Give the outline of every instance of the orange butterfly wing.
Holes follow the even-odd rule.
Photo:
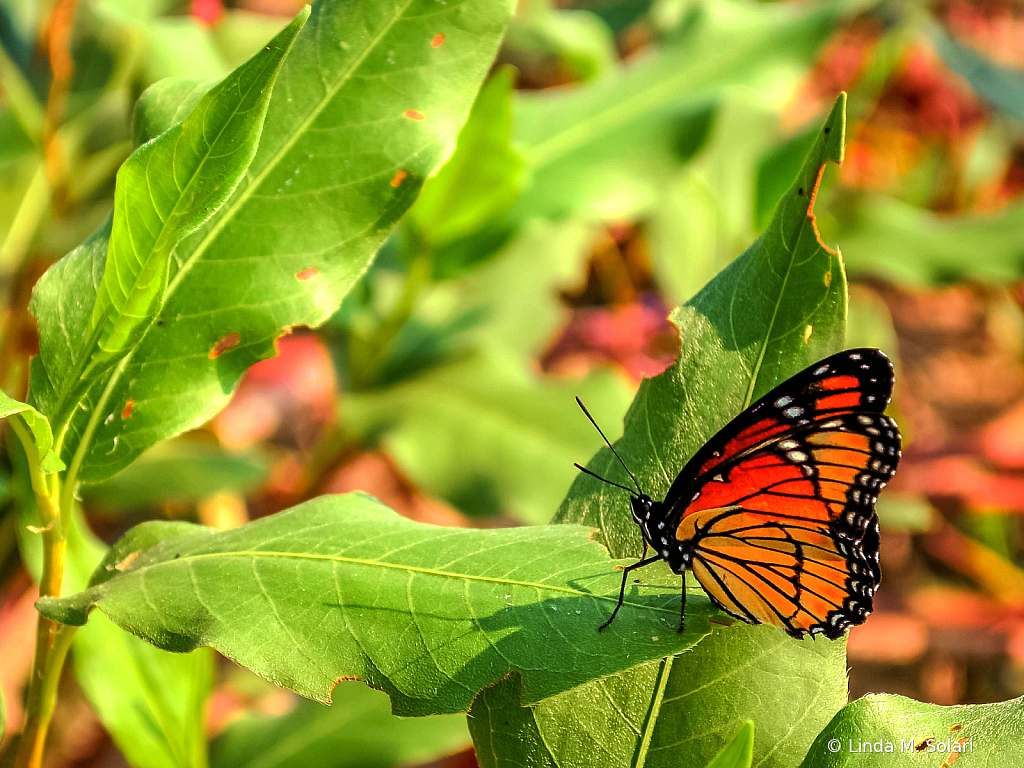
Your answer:
[[[810,633],[837,638],[851,625],[862,623],[872,608],[872,599],[880,581],[877,520],[873,508],[878,492],[892,478],[900,457],[900,436],[894,422],[881,413],[890,399],[893,380],[891,365],[879,350],[859,349],[834,355],[787,380],[733,420],[693,457],[671,488],[657,518],[645,524],[644,535],[677,572],[690,567],[711,599],[727,613],[749,622],[775,624],[797,637]]]

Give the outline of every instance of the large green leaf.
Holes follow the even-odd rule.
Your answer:
[[[646,493],[660,499],[689,457],[730,419],[779,382],[842,346],[846,307],[846,283],[841,258],[823,246],[814,225],[813,202],[827,161],[842,162],[845,96],[836,103],[794,183],[780,201],[768,231],[672,316],[682,335],[682,351],[676,364],[655,378],[644,381],[626,417],[623,436],[615,445]],[[520,707],[514,681],[504,681],[486,692],[479,701],[491,701],[489,723],[513,723],[526,749],[492,750],[483,765],[578,765],[582,755],[573,739],[554,741],[548,735],[577,721],[591,734],[615,722],[614,734],[602,740],[600,766],[646,765],[705,766],[748,718],[755,722],[755,766],[790,766],[800,759],[819,730],[846,699],[844,643],[807,639],[799,643],[772,627],[750,627],[738,624],[714,633],[683,655],[645,664],[610,680],[599,680],[531,707]],[[613,554],[640,557],[643,542],[629,511],[628,494],[582,474],[574,483],[555,520],[599,526]],[[627,484],[631,481],[606,447],[587,464],[596,473]],[[496,731],[470,723],[475,743],[483,756]],[[556,724],[549,729],[540,727],[542,714]],[[618,692],[614,696],[601,689],[607,684]]]
[[[704,768],[729,741],[744,721],[752,719],[757,723],[754,741],[755,766],[793,766],[801,759],[822,726],[846,701],[843,645],[811,640],[795,642],[774,628],[737,626],[716,630],[688,653],[644,663],[624,672],[598,679],[530,706],[522,706],[517,677],[484,690],[473,703],[468,720],[481,768],[515,766],[571,766],[575,768],[610,768],[617,766]]]
[[[844,707],[820,734],[800,764],[801,768],[853,768],[857,766],[876,768],[902,768],[906,766],[946,766],[961,758],[964,766],[1009,766],[1019,764],[1024,736],[1024,699],[981,705],[942,706],[920,702],[900,696],[884,694],[866,696]]]
[[[389,768],[396,765],[418,764],[437,759],[468,744],[469,736],[464,715],[446,715],[427,718],[398,718],[391,714],[389,700],[385,695],[353,682],[342,682],[333,692],[331,705],[327,707],[304,699],[288,714],[278,717],[250,715],[231,723],[211,745],[211,768],[309,768]]]
[[[287,511],[225,532],[194,526],[188,536],[165,523],[140,525],[115,546],[95,574],[91,588],[70,597],[41,599],[37,606],[49,619],[82,625],[95,605],[118,625],[166,650],[185,651],[207,644],[271,680],[307,696],[326,701],[337,679],[354,676],[390,694],[396,714],[439,714],[466,710],[478,690],[517,669],[523,674],[526,701],[535,701],[634,664],[689,647],[708,632],[708,601],[696,599],[686,633],[676,633],[678,597],[667,569],[651,577],[655,588],[629,597],[613,632],[600,634],[595,630],[617,601],[619,575],[603,547],[590,540],[589,529],[560,525],[485,531],[434,527],[407,521],[366,496],[325,496]]]
[[[309,15],[308,8],[258,54],[203,96],[186,119],[137,149],[118,171],[113,215],[104,267],[90,315],[81,337],[66,340],[73,349],[68,372],[41,364],[33,385],[33,397],[54,419],[59,441],[70,415],[78,410],[79,399],[91,388],[101,387],[112,363],[131,354],[159,311],[165,298],[172,251],[186,237],[212,216],[237,188],[256,152],[272,89],[285,57]],[[70,456],[79,447],[75,444],[64,453]]]
[[[64,445],[75,446],[92,433],[90,450],[83,463],[81,478],[94,482],[116,473],[150,445],[202,422],[223,406],[242,372],[253,363],[274,353],[273,340],[291,325],[323,323],[365,269],[395,221],[414,200],[423,180],[447,158],[494,54],[510,12],[511,1],[467,0],[441,5],[434,0],[323,0],[316,7],[286,60],[274,90],[257,153],[242,184],[213,220],[176,247],[162,311],[132,357],[118,365],[105,387],[94,387],[87,395],[89,407],[75,411]],[[32,307],[40,328],[40,353],[33,366],[33,388],[37,403],[49,403],[45,380],[61,382],[69,373],[92,310],[92,290],[103,270],[102,231],[52,269],[37,285]],[[129,400],[134,404],[130,418],[119,418]],[[430,45],[440,33],[446,35],[440,47]]]

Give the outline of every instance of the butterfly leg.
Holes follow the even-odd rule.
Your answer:
[[[617,604],[610,617],[607,621],[598,628],[598,632],[602,631],[610,625],[617,614],[618,610],[622,607],[624,600],[624,593],[629,572],[660,560],[660,556],[654,556],[647,559],[643,559],[629,566],[623,568],[623,576],[620,588],[620,593]]]
[[[680,623],[678,633],[683,633],[685,626],[685,610],[687,593],[686,586],[686,574],[685,570],[682,574],[682,587],[681,606]]]

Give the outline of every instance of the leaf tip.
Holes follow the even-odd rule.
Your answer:
[[[88,614],[92,607],[92,602],[88,601],[83,604],[76,599],[78,596],[67,598],[43,597],[36,601],[35,606],[40,615],[52,621],[71,626],[81,626],[86,623]]]

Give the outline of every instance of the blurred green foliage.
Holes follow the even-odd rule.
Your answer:
[[[619,447],[648,487],[661,489],[696,448],[758,392],[841,345],[895,347],[892,323],[874,293],[853,292],[846,326],[846,281],[925,286],[968,280],[1004,284],[1024,277],[1021,204],[993,195],[1021,147],[1023,75],[940,29],[925,3],[680,0],[523,3],[507,30],[496,68],[485,78],[505,25],[506,6],[418,0],[407,8],[367,1],[322,4],[283,67],[253,164],[219,216],[191,236],[182,226],[166,251],[170,299],[158,290],[136,309],[148,326],[115,376],[98,379],[71,415],[66,458],[83,453],[84,507],[110,520],[158,517],[169,503],[185,509],[222,491],[259,497],[277,447],[234,454],[192,438],[161,443],[217,413],[248,366],[275,353],[274,339],[294,324],[319,326],[342,382],[339,415],[310,452],[324,467],[359,450],[383,449],[414,487],[483,523],[545,524],[551,516],[595,526],[616,556],[638,555],[638,538],[622,494],[575,477],[572,464],[596,453],[602,442],[571,403],[580,394],[614,439],[618,415],[628,410]],[[25,398],[24,302],[42,268],[70,251],[39,287],[33,304],[42,342],[30,396],[47,417],[41,366],[80,348],[105,270],[115,175],[133,149],[181,124],[209,91],[267,43],[288,21],[232,8],[207,25],[165,0],[82,0],[75,17],[71,79],[63,83],[40,45],[51,4],[0,0],[0,284],[6,308],[0,381],[11,397]],[[795,643],[770,627],[720,628],[686,654],[644,663],[524,705],[519,672],[475,696],[468,721],[481,765],[555,765],[715,765],[855,765],[858,758],[824,752],[827,738],[924,738],[957,724],[992,761],[1004,760],[1020,702],[951,711],[892,697],[846,703],[842,644]],[[104,725],[132,766],[206,766],[204,709],[213,681],[211,655],[176,656],[157,650],[95,615],[75,639],[75,676]],[[675,311],[683,352],[667,374],[644,382],[633,405],[630,375],[596,369],[570,382],[544,375],[536,363],[570,315],[559,295],[577,289],[601,232],[625,223],[635,226],[646,246],[652,286]],[[304,702],[288,715],[235,722],[212,744],[211,765],[391,765],[443,757],[468,739],[462,720],[408,721],[391,717],[382,696],[348,684],[329,710]],[[850,93],[852,149],[842,176],[829,169],[814,205],[825,243],[839,244],[843,262],[820,249],[803,255],[796,288],[779,286],[772,235],[811,181],[804,166],[834,95],[807,93],[837,34],[872,29]],[[962,132],[892,126],[902,68],[923,44],[969,84],[981,106]],[[12,483],[3,514],[18,521],[22,559],[35,573],[40,559],[26,460],[9,438]],[[77,516],[71,528],[65,594],[82,590],[105,549]],[[917,497],[883,497],[878,509],[883,526],[919,531],[932,511]],[[784,311],[775,327],[756,297],[772,297]],[[597,471],[618,471],[604,448],[590,463]],[[62,363],[48,373],[55,385],[74,368]],[[12,537],[0,540],[5,563],[15,557]],[[750,362],[759,347],[771,347],[762,369]],[[742,344],[720,331],[738,326]],[[311,629],[303,642],[327,644]],[[1001,531],[974,534],[999,543]]]

